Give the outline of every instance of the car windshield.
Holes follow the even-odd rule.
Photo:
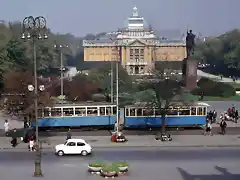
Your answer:
[[[67,141],[63,144],[65,145],[69,142]]]

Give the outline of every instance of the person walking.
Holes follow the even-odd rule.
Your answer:
[[[29,139],[29,151],[34,151],[34,138],[31,136]]]
[[[225,120],[223,118],[220,124],[221,132],[222,135],[225,135],[226,131],[227,124]]]
[[[72,137],[71,129],[69,127],[69,131],[68,129],[66,140],[73,138]]]
[[[16,147],[17,145],[17,133],[16,135],[17,132],[15,128],[13,131],[11,143],[12,145],[12,147]]]
[[[238,110],[236,110],[235,113],[235,123],[239,122],[238,121],[238,119],[239,113],[238,115]]]
[[[213,135],[211,131],[212,130],[212,126],[211,125],[210,120],[207,120],[206,124],[206,128],[205,131],[204,136],[209,135],[213,136],[211,135]]]
[[[4,125],[4,129],[6,135],[9,131],[10,129],[10,126],[8,120],[5,120]]]

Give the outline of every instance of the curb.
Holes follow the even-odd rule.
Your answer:
[[[224,147],[222,148],[233,147],[240,147],[240,143],[239,145],[184,145],[172,145],[154,146],[94,146],[96,147],[92,146],[92,147],[98,149],[102,148],[107,149],[107,148],[112,149],[119,149],[136,148],[215,148],[213,147],[217,148]],[[1,148],[0,146],[0,151],[5,150],[15,150],[13,151],[22,150],[27,150],[27,148]],[[46,147],[41,149],[45,150],[53,150],[56,148],[52,147]]]

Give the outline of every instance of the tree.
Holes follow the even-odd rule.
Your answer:
[[[34,110],[34,105],[33,107],[34,101],[33,102],[34,97],[34,93],[28,91],[28,85],[33,84],[33,80],[34,80],[32,73],[28,72],[17,72],[11,71],[3,74],[4,91],[4,95],[7,99],[6,103],[5,104],[7,112],[13,114],[20,116],[27,114],[33,116]],[[39,92],[38,97],[38,103],[39,107],[41,107],[50,106],[52,103],[49,92],[45,91],[41,92]],[[48,85],[44,82],[39,79],[38,80],[38,84],[44,85]]]
[[[240,57],[240,31],[237,29],[230,31],[218,37],[208,38],[204,42],[202,41],[198,43],[197,42],[196,51],[196,58],[200,59],[203,63],[211,64],[210,65],[207,70],[211,72],[212,73],[218,74],[222,74],[226,76],[237,76],[240,72],[240,63],[238,60]]]
[[[98,84],[96,84],[90,81],[87,76],[80,74],[74,77],[73,77],[72,81],[65,80],[64,83],[64,94],[66,95],[67,99],[67,100],[76,102],[92,100],[92,95],[99,92]],[[58,94],[60,94],[60,86],[58,86],[57,89]]]
[[[180,83],[176,80],[176,77],[170,75],[164,75],[163,71],[156,70],[153,72],[153,76],[151,80],[145,79],[140,85],[142,90],[147,90],[148,88],[150,92],[148,96],[152,98],[150,99],[149,99],[147,103],[150,108],[151,108],[155,107],[158,111],[157,113],[162,116],[161,117],[161,135],[165,134],[166,132],[166,116],[168,113],[169,109],[173,104],[174,106],[174,98],[178,95],[180,95],[181,91]],[[150,94],[153,93],[152,95]]]
[[[111,67],[110,62],[108,65],[107,63],[104,67],[96,68],[90,71],[88,76],[92,81],[92,82],[100,85],[100,88],[104,91],[102,91],[105,96],[107,101],[110,101],[111,87]],[[119,72],[118,70],[119,76],[119,92],[124,93],[130,93],[133,89],[133,84],[132,77],[130,77],[124,68],[120,65],[119,66]],[[116,63],[112,63],[113,77],[114,85],[113,83],[113,87],[114,93],[116,90]]]

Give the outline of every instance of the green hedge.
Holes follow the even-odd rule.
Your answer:
[[[198,81],[198,86],[199,88],[193,90],[192,93],[192,94],[196,95],[200,95],[202,92],[204,96],[221,97],[229,97],[234,96],[236,95],[235,88],[228,84],[220,82],[218,82],[205,78],[203,78]]]

